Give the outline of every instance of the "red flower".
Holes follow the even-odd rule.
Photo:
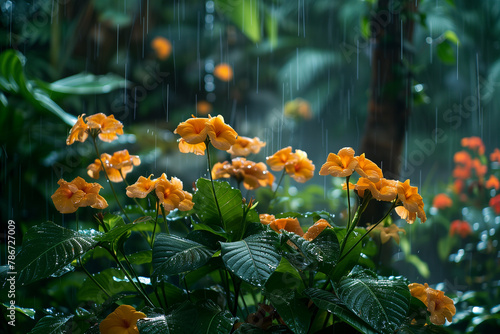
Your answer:
[[[443,193],[442,193],[440,194],[439,194],[434,197],[433,204],[432,206],[438,209],[443,209],[449,207],[451,207],[453,203],[450,197],[447,195]]]
[[[451,236],[457,234],[461,236],[461,238],[465,238],[469,235],[472,234],[472,229],[470,225],[467,221],[458,220],[454,220],[451,224],[450,228],[450,232],[449,232]]]
[[[490,199],[489,204],[494,210],[497,215],[500,214],[500,195],[496,195],[496,196]]]

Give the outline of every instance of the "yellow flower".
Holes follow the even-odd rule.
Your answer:
[[[58,180],[59,187],[51,197],[57,210],[62,213],[73,213],[80,207],[90,206],[97,209],[105,209],[108,205],[106,201],[99,193],[102,186],[96,183],[87,183],[82,177],[78,177],[73,180],[74,181],[68,182],[62,179]]]
[[[206,146],[205,142],[201,142],[196,144],[190,144],[186,142],[183,138],[180,138],[178,142],[179,142],[179,151],[182,153],[193,153],[196,155],[205,155]]]
[[[167,214],[168,213],[176,208],[182,211],[187,211],[192,209],[193,205],[192,198],[192,194],[182,189],[183,187],[182,181],[173,176],[169,182],[164,172],[161,177],[157,179],[155,190],[157,196],[160,204],[162,204]]]
[[[311,241],[315,239],[324,229],[332,226],[324,219],[320,219],[313,224],[315,225],[310,226],[306,233],[302,237],[308,241]]]
[[[408,286],[412,296],[422,301],[427,307],[427,309],[430,313],[430,322],[436,325],[444,325],[447,319],[450,323],[452,321],[452,317],[456,314],[456,309],[453,302],[449,297],[445,296],[443,291],[433,289],[429,287],[427,283],[423,285],[416,283],[412,283]]]
[[[212,178],[214,179],[234,177],[238,183],[243,182],[244,187],[249,190],[253,190],[262,186],[272,186],[274,179],[274,175],[268,171],[266,165],[263,163],[256,163],[241,157],[233,159],[231,163],[226,161],[222,163],[216,163],[212,170]]]
[[[374,183],[367,178],[361,177],[358,181],[354,187],[360,197],[364,197],[364,191],[369,190],[373,198],[380,201],[393,201],[397,196],[397,187],[398,181],[392,180],[388,180],[382,177],[378,182]],[[352,187],[349,188],[352,189]]]
[[[321,168],[319,174],[324,176],[327,175],[331,175],[335,177],[345,177],[350,176],[358,165],[358,158],[354,157],[355,152],[351,147],[346,147],[339,150],[338,154],[330,153],[325,164]]]
[[[156,178],[155,180],[151,180],[152,174],[147,178],[146,178],[142,176],[139,177],[136,183],[131,185],[126,188],[126,195],[131,198],[145,198],[155,187],[157,182]]]
[[[276,219],[268,225],[273,229],[273,230],[281,234],[280,230],[285,230],[289,232],[292,232],[300,236],[304,236],[304,233],[297,218],[293,218],[287,217],[289,218],[282,218]]]
[[[225,63],[221,63],[221,64],[216,65],[214,69],[214,76],[221,80],[226,82],[230,81],[233,77],[233,70],[231,66],[229,64]]]
[[[110,181],[115,182],[123,182],[122,174],[125,178],[127,174],[133,170],[133,166],[137,166],[140,165],[140,158],[135,155],[130,155],[127,149],[115,152],[112,156],[106,153],[101,154],[101,159],[96,159],[94,162],[87,167],[87,172],[89,176],[95,179],[99,179],[99,174],[103,169],[101,164],[101,160],[104,164],[105,169]]]
[[[410,225],[415,221],[418,216],[423,224],[426,220],[425,210],[423,209],[424,205],[422,197],[418,193],[418,188],[410,186],[410,181],[408,178],[404,183],[398,182],[397,186],[398,196],[398,202],[402,205],[395,208],[396,212],[401,218],[406,220]]]
[[[270,214],[259,214],[259,218],[261,223],[265,225],[268,225],[275,220],[275,216]]]
[[[134,334],[139,333],[137,326],[137,320],[145,318],[147,316],[143,313],[135,310],[135,308],[129,305],[120,305],[115,311],[108,315],[99,325],[99,329],[101,334]]]
[[[315,167],[311,160],[307,159],[307,153],[301,150],[295,150],[295,155],[296,159],[292,159],[292,161],[286,164],[285,167],[286,172],[296,181],[300,183],[304,183],[313,177],[314,173]]]
[[[401,232],[406,233],[405,229],[399,228],[396,224],[392,224],[388,227],[384,227],[383,225],[379,224],[378,226],[373,229],[370,233],[370,234],[374,234],[378,232],[380,233],[380,239],[382,244],[384,244],[392,238],[399,244],[400,238],[399,234],[397,233]],[[369,226],[365,229],[369,230],[372,226]]]
[[[99,139],[106,142],[111,142],[118,138],[118,135],[123,135],[123,124],[119,121],[114,118],[114,115],[107,116],[103,113],[99,113],[87,117],[86,120],[89,129],[95,129],[99,130]]]
[[[230,126],[224,123],[224,118],[220,114],[216,117],[210,117],[208,121],[206,126],[207,130],[207,135],[209,136],[211,144],[217,149],[226,151],[230,149],[233,144],[235,144],[238,135],[234,129]]]
[[[290,164],[295,163],[298,158],[298,156],[297,155],[292,153],[292,148],[293,147],[289,146],[287,147],[282,149],[273,154],[273,155],[266,158],[266,162],[270,167],[273,171],[280,171],[284,169],[286,164]]]
[[[77,121],[70,131],[70,133],[66,141],[66,144],[69,145],[73,144],[76,141],[85,142],[85,141],[88,137],[88,125],[84,122],[83,117],[86,114],[79,115]]]
[[[365,157],[364,153],[357,157],[358,163],[357,167],[355,167],[355,171],[360,175],[363,177],[367,178],[371,181],[377,183],[383,176],[382,170],[373,162]]]
[[[164,60],[168,58],[171,53],[172,49],[172,45],[170,41],[167,39],[163,37],[156,37],[151,41],[151,46],[155,52],[157,57],[161,60]]]
[[[175,134],[179,134],[186,143],[192,144],[196,144],[201,143],[205,141],[207,137],[207,129],[206,124],[208,120],[207,118],[198,118],[193,116],[193,118],[189,119],[184,122],[181,122],[174,131]]]
[[[260,152],[260,149],[266,145],[266,143],[261,141],[258,137],[251,138],[242,136],[238,136],[235,143],[231,147],[227,152],[231,154],[231,157],[241,156],[245,157],[252,153],[256,154]]]

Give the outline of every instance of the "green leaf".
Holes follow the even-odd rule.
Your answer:
[[[364,272],[353,272],[353,274],[343,278],[334,286],[338,297],[348,308],[376,330],[383,333],[393,333],[403,322],[408,312],[410,303],[410,293],[406,283],[401,279],[378,279],[372,275],[369,275]]]
[[[352,268],[358,263],[358,260],[363,249],[363,242],[360,242],[348,255],[339,262],[337,264],[329,274],[328,274],[332,280],[337,281],[343,276],[347,275]],[[345,247],[342,255],[345,255],[351,248],[366,232],[366,230],[357,228],[350,235]],[[346,228],[334,228],[334,231],[338,239],[338,240],[342,240],[346,233]]]
[[[327,291],[321,289],[313,288],[308,288],[303,292],[308,296],[309,296],[316,306],[321,309],[329,312],[335,315],[359,331],[363,333],[377,333],[374,329],[361,319],[358,316],[348,309],[343,304],[335,295]]]
[[[120,217],[115,217],[109,219],[109,224],[113,224],[116,222],[113,228],[96,239],[101,242],[113,242],[118,239],[123,235],[136,228],[140,228],[145,224],[149,223],[149,220],[145,221],[141,221],[136,223],[124,224],[123,226],[120,222]]]
[[[460,42],[456,33],[450,30],[446,30],[443,35],[445,39],[456,45],[460,45]]]
[[[150,250],[146,250],[138,252],[128,255],[127,256],[128,260],[133,264],[138,265],[149,263],[151,263],[152,259],[152,251]]]
[[[112,296],[120,294],[129,294],[137,292],[131,282],[127,282],[125,274],[121,270],[114,268],[110,268],[98,273],[92,275],[95,280]],[[77,295],[78,300],[83,301],[90,301],[101,304],[105,302],[109,297],[96,285],[94,281],[87,277],[84,281],[80,289],[78,290]]]
[[[130,85],[130,83],[122,77],[114,74],[98,75],[87,73],[80,73],[75,75],[67,77],[51,83],[37,82],[42,88],[51,93],[58,93],[62,95],[86,95],[103,94],[108,93],[116,89],[124,88]]]
[[[418,256],[414,254],[410,254],[405,257],[407,262],[415,266],[420,275],[425,278],[429,278],[430,276],[430,270],[426,262],[422,261]]]
[[[194,270],[202,266],[209,261],[215,251],[211,250],[202,244],[186,239],[163,233],[156,237],[153,249],[153,276],[160,278],[161,277],[175,275]]]
[[[233,188],[226,182],[214,182],[215,191],[222,216],[222,222],[219,214],[213,193],[211,181],[200,177],[197,182],[197,191],[193,196],[194,210],[202,223],[207,225],[217,230],[216,227],[220,227],[227,233],[230,240],[240,239],[246,227],[246,223],[244,224],[244,210],[241,192]]]
[[[251,284],[259,286],[263,286],[269,277],[279,265],[281,257],[277,251],[276,244],[278,241],[278,235],[273,231],[267,231],[260,234],[248,237],[243,240],[235,242],[221,243],[222,253],[222,258],[226,267],[232,272],[245,281]]]
[[[260,41],[260,27],[259,10],[257,5],[258,1],[244,1],[222,0],[215,0],[215,5],[218,11],[223,15],[231,19],[235,25],[239,27],[246,36],[255,43]]]
[[[22,249],[19,253],[16,258],[17,283],[22,285],[31,283],[40,279],[46,278],[57,272],[94,247],[97,243],[94,237],[62,227],[51,222],[47,222],[37,226],[32,227],[25,235]]]
[[[449,43],[445,41],[437,45],[436,49],[437,51],[437,55],[442,62],[449,65],[453,64],[456,62],[456,58],[454,50],[450,43]]]
[[[64,316],[66,317],[49,315],[42,318],[28,334],[57,334],[66,333],[65,329],[66,323],[74,316]]]
[[[266,291],[266,295],[283,320],[294,333],[307,333],[309,328],[311,314],[308,309],[307,305],[304,301],[300,299],[300,293],[303,289],[304,285],[298,272],[284,257],[274,273],[270,276],[265,285]]]
[[[209,300],[204,302],[200,305],[198,305],[198,320],[200,328],[199,328],[196,333],[218,334],[223,334],[230,333],[234,324],[238,318],[233,317],[231,313],[227,310],[223,310],[217,305]]]
[[[121,216],[109,213],[106,213],[104,216],[103,220],[104,224],[108,231],[109,231],[114,228],[119,226],[123,226],[126,224]]]
[[[33,320],[35,320],[35,316],[36,312],[35,309],[28,308],[24,308],[14,305],[13,308],[16,312],[23,314]],[[6,308],[10,308],[12,306],[10,303],[6,302],[1,304]],[[6,317],[8,313],[7,312],[9,311],[5,311],[5,315]]]

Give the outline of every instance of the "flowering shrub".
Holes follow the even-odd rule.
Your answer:
[[[79,117],[67,140],[68,145],[91,138],[97,158],[88,168],[88,176],[97,179],[102,171],[121,213],[98,211],[95,216],[95,228],[80,230],[78,222],[76,231],[50,222],[40,224],[27,232],[22,250],[17,256],[18,282],[26,284],[79,269],[87,276],[80,289],[79,299],[94,301],[86,310],[70,315],[47,316],[37,323],[36,332],[43,332],[55,326],[72,326],[82,332],[121,333],[278,333],[315,333],[327,328],[332,331],[348,327],[365,333],[434,332],[455,314],[453,303],[443,292],[413,283],[402,277],[384,277],[361,265],[361,253],[370,240],[367,236],[378,231],[383,244],[392,238],[399,242],[399,233],[405,231],[386,219],[393,211],[409,224],[426,221],[423,198],[410,182],[385,179],[380,168],[363,154],[356,156],[353,148],[343,148],[336,154],[331,152],[319,171],[320,175],[344,178],[348,205],[346,226],[341,226],[328,211],[273,213],[271,203],[258,203],[254,197],[244,198],[239,188],[241,183],[248,190],[264,187],[275,188],[274,197],[285,175],[300,183],[308,182],[314,174],[315,166],[304,151],[286,146],[265,160],[271,171],[283,172],[278,182],[263,162],[254,162],[244,157],[257,152],[266,144],[259,140],[242,137],[219,116],[204,118],[193,117],[179,124],[173,133],[179,134],[179,151],[207,156],[210,179],[199,178],[192,193],[184,189],[182,180],[164,173],[157,178],[141,176],[130,186],[125,178],[141,160],[125,150],[112,154],[99,154],[98,139],[108,142],[123,134],[123,125],[111,116],[98,115]],[[88,183],[79,177],[70,182],[59,180],[60,187],[52,197],[56,209],[65,214],[76,212],[75,219],[80,208],[90,206],[97,210],[109,209],[107,201],[98,193],[102,187],[97,183]],[[390,208],[380,220],[366,229],[360,225],[370,201],[390,202]],[[112,182],[126,182],[126,197],[135,201],[135,206],[121,204]],[[101,256],[113,262],[112,267],[91,274],[86,267]],[[231,162],[213,163],[210,156],[210,147],[228,152],[233,158]],[[131,255],[124,245],[142,239],[143,251]],[[153,210],[145,210],[137,200],[148,198]],[[355,210],[351,209],[351,196],[358,196],[360,204]],[[234,188],[218,178],[234,179],[238,185]],[[134,220],[131,206],[143,213]],[[312,218],[312,224],[306,229],[305,222]],[[359,176],[356,183],[352,183],[355,173]]]

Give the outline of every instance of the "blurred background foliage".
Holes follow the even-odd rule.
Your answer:
[[[1,177],[0,182],[2,223],[12,218],[17,224],[17,240],[21,243],[23,234],[31,225],[50,220],[65,226],[71,220],[56,212],[50,198],[60,177],[69,180],[86,174],[85,167],[96,159],[89,143],[66,146],[65,141],[71,122],[78,114],[111,113],[124,124],[126,133],[119,141],[103,146],[102,150],[109,153],[125,148],[142,159],[142,163],[129,178],[131,183],[140,175],[167,173],[180,178],[188,188],[199,176],[207,176],[204,159],[179,153],[173,131],[178,123],[192,115],[221,114],[241,135],[260,138],[268,144],[254,160],[260,161],[287,145],[306,151],[318,170],[328,154],[346,146],[359,149],[365,126],[372,68],[370,34],[374,28],[369,21],[378,1],[282,0],[240,0],[99,1],[43,0],[21,1],[0,0],[0,107]],[[429,209],[432,205],[431,198],[452,183],[453,154],[460,149],[460,138],[474,135],[483,138],[488,154],[498,145],[500,62],[500,5],[499,1],[421,0],[416,12],[402,19],[415,21],[413,40],[404,42],[405,52],[412,54],[412,61],[404,65],[411,75],[411,94],[406,99],[412,110],[406,129],[403,154],[394,158],[402,161],[401,179],[410,178],[419,188]],[[435,216],[423,226],[410,226],[401,247],[381,245],[375,263],[384,260],[387,272],[406,275],[411,281],[447,282],[446,288],[459,297],[463,323],[449,327],[459,332],[468,326],[498,326],[498,244],[494,244],[500,223],[497,214],[485,213],[483,202],[471,224],[492,215],[488,226],[478,225],[470,239],[456,241],[447,251],[455,257],[437,256],[439,239],[448,235],[452,217]],[[276,210],[290,211],[328,210],[341,220],[345,209],[338,204],[343,192],[329,179],[317,176],[304,186],[287,180],[280,191],[288,199],[277,205]],[[28,307],[47,308],[68,305],[75,308],[81,303],[76,296],[78,273],[73,274],[55,289],[52,281],[42,288],[28,287],[19,303]],[[214,67],[226,62],[234,73],[228,81],[215,76]],[[81,212],[81,220],[92,226],[91,209]],[[273,195],[263,189],[256,194],[263,201]],[[483,239],[492,241],[490,249],[477,247]],[[304,113],[297,110],[300,101],[306,101]],[[228,160],[230,156],[218,153],[218,161]],[[168,40],[159,46],[153,42],[161,37]],[[496,298],[484,297],[490,289]],[[112,195],[105,186],[104,197]],[[209,102],[202,109],[199,101]],[[124,185],[117,185],[123,194]]]

